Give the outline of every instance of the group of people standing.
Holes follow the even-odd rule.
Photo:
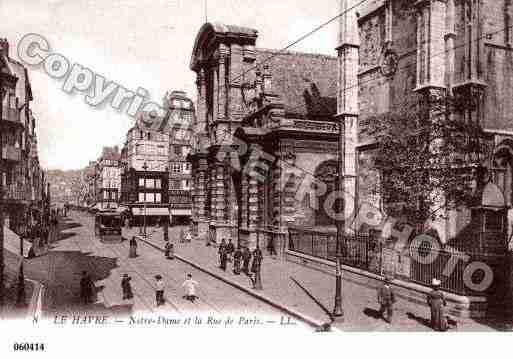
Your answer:
[[[440,289],[441,281],[435,278],[432,281],[432,290],[427,296],[427,303],[430,309],[431,316],[430,321],[430,326],[436,331],[447,331],[449,328],[449,322],[451,319],[447,312],[446,307],[447,303],[444,294]],[[391,323],[393,315],[393,307],[396,300],[394,291],[391,285],[392,280],[390,276],[385,276],[383,283],[378,287],[377,296],[378,302],[380,305],[379,314],[387,323]]]
[[[225,238],[222,241],[219,247],[218,251],[220,267],[223,271],[226,271],[228,262],[233,262],[233,273],[239,276],[241,272],[249,276],[256,273],[260,270],[263,258],[263,254],[258,245],[252,253],[247,246],[242,248],[239,244],[236,249],[230,238],[227,243]],[[251,262],[251,268],[249,267]]]

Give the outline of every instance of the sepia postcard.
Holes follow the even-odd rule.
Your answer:
[[[72,349],[87,357],[99,353],[137,356],[152,353],[192,356],[263,356],[378,355],[394,339],[394,355],[430,355],[438,340],[459,335],[449,347],[467,347],[471,333],[513,332],[513,2],[507,0],[45,0],[0,0],[0,345],[10,359],[21,354],[63,356]]]

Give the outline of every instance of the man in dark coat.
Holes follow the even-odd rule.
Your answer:
[[[134,298],[133,297],[133,294],[130,282],[131,281],[131,277],[128,276],[128,274],[124,274],[121,283],[121,285],[123,293],[123,300],[130,299]]]
[[[232,257],[235,250],[235,248],[232,242],[232,240],[230,237],[228,244],[226,246],[227,258],[228,262],[230,262]]]
[[[431,312],[431,325],[434,330],[439,331],[447,331],[447,321],[445,311],[446,301],[443,293],[440,289],[441,282],[437,279],[433,279],[432,284],[433,290],[428,294],[427,298],[427,302],[430,308]]]
[[[275,238],[271,236],[268,241],[267,249],[269,253],[269,255],[274,256],[278,255],[277,254],[275,247],[274,239]]]
[[[249,266],[251,259],[251,253],[248,247],[244,247],[244,249],[242,253],[242,259],[243,263],[242,272],[246,274],[247,275],[249,275]]]
[[[253,252],[253,261],[251,267],[251,272],[254,273],[255,273],[260,270],[261,265],[263,257],[262,252],[259,247],[258,245],[255,250]]]
[[[243,253],[240,247],[241,246],[238,246],[234,253],[234,266],[233,273],[237,275],[240,275],[241,269],[241,261]]]
[[[379,311],[381,316],[387,323],[391,323],[392,318],[393,314],[393,305],[395,302],[395,295],[390,285],[391,280],[390,277],[386,276],[384,281],[378,289],[377,298],[378,302],[380,305],[380,309]]]
[[[219,255],[220,259],[220,268],[224,271],[226,270],[227,262],[227,247],[226,240],[223,238],[218,250]]]
[[[87,272],[83,270],[82,275],[80,282],[80,292],[81,300],[82,300],[84,304],[88,304],[92,302],[93,288],[93,283],[91,278]]]
[[[130,239],[129,244],[129,258],[133,258],[137,257],[137,242],[135,238],[135,236],[134,236]]]

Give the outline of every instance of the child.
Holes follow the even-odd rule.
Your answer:
[[[156,305],[159,306],[164,304],[165,303],[164,298],[164,288],[165,286],[161,275],[157,275],[155,276],[156,282]]]
[[[191,274],[187,274],[187,278],[182,285],[185,289],[185,299],[190,300],[188,301],[194,302],[197,297],[196,294],[196,288],[198,285],[198,283],[192,279],[192,275]]]
[[[378,302],[380,305],[380,309],[379,311],[381,316],[386,322],[390,324],[392,320],[393,312],[393,306],[395,302],[395,297],[394,292],[391,286],[390,287],[391,279],[389,276],[385,276],[384,282],[378,289]]]

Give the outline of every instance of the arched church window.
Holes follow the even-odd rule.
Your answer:
[[[329,212],[336,212],[338,203],[328,203],[326,202],[332,192],[336,190],[337,169],[337,165],[336,161],[330,160],[322,163],[318,166],[315,172],[315,180],[321,183],[324,183],[326,187],[326,191],[318,191],[323,193],[317,199],[317,207],[315,210],[315,226],[328,226],[335,225],[335,220]]]

